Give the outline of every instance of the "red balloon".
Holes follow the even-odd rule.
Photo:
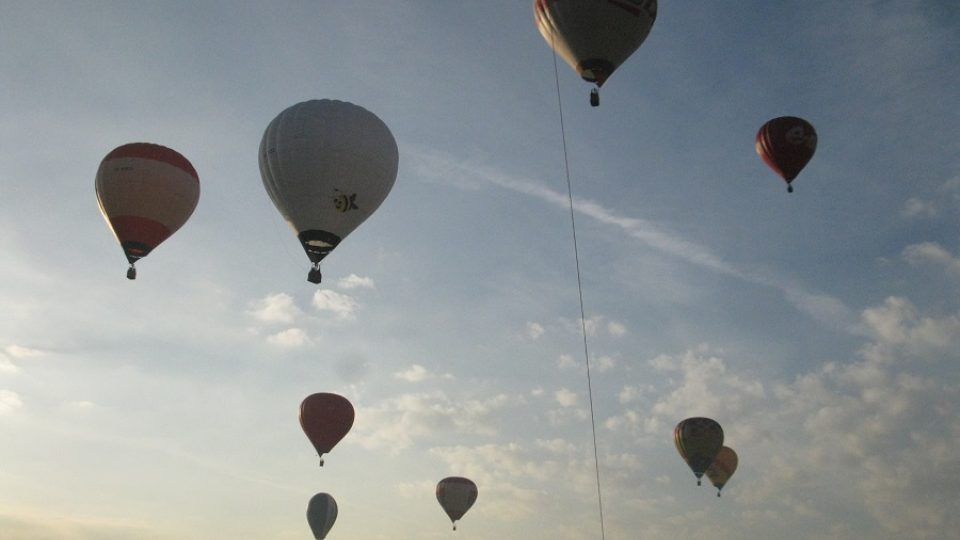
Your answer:
[[[342,396],[330,393],[315,393],[304,399],[300,407],[300,423],[304,432],[320,456],[320,465],[323,465],[323,453],[329,453],[336,444],[348,433],[353,424],[355,414],[354,409],[350,402]]]
[[[817,135],[813,126],[805,120],[797,117],[785,116],[772,119],[763,125],[758,132],[756,138],[756,151],[768,166],[788,183],[788,191],[792,191],[790,184],[810,160],[815,152],[817,143]]]

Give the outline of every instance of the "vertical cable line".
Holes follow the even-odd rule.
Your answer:
[[[572,188],[565,131],[563,111],[559,79],[559,73],[557,61],[557,55],[554,48],[553,58],[558,104],[565,173],[567,186],[576,270],[584,354],[586,369],[590,415],[595,466],[601,539],[605,540],[604,518],[596,430],[588,344],[579,254],[578,249]]]

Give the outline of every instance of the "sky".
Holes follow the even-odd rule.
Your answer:
[[[960,526],[960,240],[960,6],[951,1],[662,2],[648,41],[603,85],[600,108],[588,106],[589,85],[554,55],[535,27],[530,1],[207,2],[0,1],[0,251],[0,536],[7,540],[310,539],[304,512],[311,495],[329,492],[340,508],[330,539],[674,539],[946,539]],[[256,158],[264,128],[284,108],[307,99],[341,99],[366,107],[388,124],[400,148],[399,176],[385,203],[323,262],[323,284],[307,283],[308,259],[264,191]],[[140,263],[136,281],[125,280],[126,260],[98,209],[93,182],[100,161],[112,148],[136,140],[162,144],[185,154],[200,174],[200,204],[187,224]],[[673,446],[672,427],[692,415],[716,418],[741,462],[720,499],[710,485],[699,486]],[[754,152],[754,134],[768,118],[800,115],[817,127],[819,148],[790,193]],[[296,418],[301,399],[314,392],[339,392],[354,404],[357,421],[321,468]],[[471,477],[480,496],[454,533],[433,492],[437,481],[451,475]],[[591,373],[599,469],[595,469],[590,407],[558,98],[563,112]]]

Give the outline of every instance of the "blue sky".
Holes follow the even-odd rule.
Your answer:
[[[447,538],[452,532],[432,493],[437,480],[455,474],[474,478],[481,494],[455,534],[461,539],[576,539],[600,537],[582,338],[552,54],[535,27],[530,2],[326,2],[0,2],[0,160],[4,169],[0,202],[0,293],[6,315],[0,319],[0,532],[5,539],[309,539],[304,510],[314,492],[331,493],[341,514],[328,539]],[[960,10],[951,2],[757,2],[663,2],[648,41],[605,84],[599,109],[587,105],[588,87],[561,61],[559,77],[573,190],[592,371],[606,538],[948,538],[960,525],[957,442],[960,438],[960,241],[960,137]],[[399,177],[385,204],[325,261],[321,287],[305,281],[308,261],[261,186],[256,153],[265,126],[287,105],[318,98],[349,100],[376,113],[391,128],[400,149]],[[134,140],[163,144],[184,153],[200,174],[201,198],[192,220],[140,264],[135,282],[124,279],[126,262],[98,210],[92,183],[99,163],[109,150]],[[685,417],[717,418],[741,461],[721,500],[695,480],[672,446],[672,427]],[[781,115],[803,116],[816,126],[820,145],[790,194],[753,152],[754,135],[763,121]],[[318,390],[342,393],[356,405],[358,421],[321,469],[296,420],[299,401]]]

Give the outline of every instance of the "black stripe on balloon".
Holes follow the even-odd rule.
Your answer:
[[[329,232],[320,230],[307,230],[299,232],[298,236],[305,251],[312,263],[318,263],[341,242],[341,237]]]

